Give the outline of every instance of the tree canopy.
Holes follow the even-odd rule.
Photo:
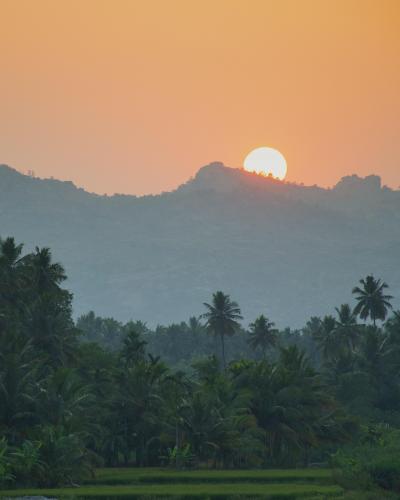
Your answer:
[[[0,241],[0,484],[5,485],[70,485],[83,480],[93,467],[103,464],[108,466],[239,467],[295,466],[326,461],[343,446],[359,438],[363,426],[384,424],[395,429],[400,429],[400,312],[395,312],[388,318],[391,297],[385,293],[386,284],[371,277],[362,280],[363,288],[357,287],[355,309],[347,304],[331,308],[334,313],[321,318],[311,318],[302,331],[280,330],[263,314],[245,327],[240,308],[225,292],[218,291],[204,304],[205,314],[177,324],[160,325],[153,330],[139,320],[122,323],[112,318],[98,318],[93,311],[74,321],[72,314],[72,296],[64,287],[66,273],[47,248],[24,254],[23,247],[11,237]],[[361,322],[372,318],[373,324]]]

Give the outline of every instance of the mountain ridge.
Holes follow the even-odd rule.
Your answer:
[[[13,235],[29,249],[36,245],[52,247],[55,258],[65,265],[69,279],[68,285],[74,293],[74,307],[77,315],[92,309],[98,314],[112,316],[122,320],[141,319],[152,325],[181,320],[202,312],[202,305],[217,288],[229,293],[241,304],[247,323],[260,313],[266,313],[281,326],[301,326],[310,315],[327,313],[331,304],[351,300],[350,289],[361,276],[373,272],[388,281],[394,295],[400,295],[400,279],[396,268],[400,247],[400,192],[382,186],[379,177],[346,176],[333,188],[292,184],[256,175],[215,162],[200,169],[195,177],[171,192],[148,196],[121,195],[105,196],[87,192],[68,181],[29,177],[6,166],[0,166],[0,237]]]
[[[221,162],[213,162],[200,168],[195,175],[187,181],[170,191],[164,191],[158,194],[148,194],[142,195],[114,193],[113,195],[101,194],[89,191],[84,188],[77,186],[73,181],[50,178],[43,178],[23,173],[12,167],[6,164],[0,164],[0,176],[3,184],[5,179],[24,179],[34,183],[40,181],[48,183],[68,186],[89,195],[108,198],[117,197],[128,197],[141,198],[159,196],[168,193],[182,190],[195,185],[201,188],[209,188],[212,183],[217,183],[217,187],[221,187],[226,190],[227,178],[234,179],[236,184],[248,180],[247,184],[254,186],[258,183],[264,183],[264,186],[284,187],[286,188],[307,190],[314,189],[327,192],[346,187],[356,188],[378,191],[382,190],[400,193],[400,190],[396,190],[382,185],[381,178],[377,175],[372,174],[365,177],[361,177],[355,174],[345,176],[340,179],[334,187],[323,187],[316,185],[307,185],[291,182],[277,180],[270,176],[266,176],[247,171],[242,168],[234,168],[226,166]],[[235,184],[231,182],[231,186]],[[220,182],[223,181],[224,185]]]

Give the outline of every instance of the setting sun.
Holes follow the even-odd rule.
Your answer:
[[[283,180],[285,179],[287,172],[287,164],[285,158],[278,150],[268,147],[259,147],[250,152],[246,157],[244,161],[244,169],[250,172],[253,172],[267,176],[271,176],[276,179]]]

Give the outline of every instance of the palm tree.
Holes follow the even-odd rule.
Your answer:
[[[34,252],[31,257],[31,262],[35,281],[39,292],[50,290],[55,290],[62,281],[66,280],[66,275],[64,269],[61,264],[53,262],[50,249],[45,247],[43,248],[36,247]]]
[[[1,332],[0,339],[0,427],[2,435],[6,437],[9,443],[13,445],[26,433],[26,429],[35,422],[36,418],[34,410],[35,382],[36,376],[38,369],[38,360],[34,358],[34,352],[30,343],[23,337],[10,330],[9,332]]]
[[[231,300],[229,295],[225,294],[221,291],[218,291],[213,294],[212,303],[213,304],[203,303],[207,310],[208,311],[201,316],[206,319],[206,326],[209,332],[216,336],[220,336],[221,343],[222,357],[224,369],[226,369],[225,348],[225,336],[232,336],[240,326],[238,320],[242,319],[240,308],[237,303]]]
[[[24,260],[22,254],[23,244],[17,245],[14,238],[10,237],[0,241],[0,308],[3,309],[9,306],[16,307],[20,305],[19,301],[22,292],[25,288],[25,277],[22,271]]]
[[[203,325],[200,320],[200,319],[194,316],[193,316],[189,318],[188,327],[188,331],[193,335],[197,335],[201,333],[204,329]]]
[[[260,347],[263,353],[264,359],[266,355],[266,350],[270,347],[276,347],[278,330],[274,328],[275,324],[269,321],[269,319],[263,315],[260,315],[254,322],[250,324],[250,332],[248,342],[254,350]]]
[[[380,279],[375,279],[373,275],[369,275],[364,279],[360,280],[361,287],[357,287],[353,288],[352,293],[356,296],[357,304],[353,313],[365,321],[369,316],[373,322],[374,326],[376,326],[376,321],[380,320],[384,321],[388,313],[388,310],[392,308],[390,301],[393,297],[389,295],[384,295],[384,290],[388,288],[388,285]]]
[[[301,453],[307,464],[309,449],[317,447],[323,441],[336,441],[339,437],[340,428],[333,429],[339,422],[336,416],[332,398],[322,383],[321,377],[315,372],[305,354],[295,346],[281,349],[280,359],[271,365],[264,360],[258,363],[242,364],[236,374],[235,381],[237,385],[250,391],[251,397],[250,408],[257,421],[258,426],[264,431],[264,446],[266,463],[276,465],[288,462],[296,461]]]
[[[337,323],[334,317],[330,315],[324,317],[320,323],[319,328],[314,330],[312,333],[313,337],[317,344],[325,360],[331,359],[337,356],[340,348],[337,337],[336,332]]]
[[[121,351],[121,357],[124,361],[127,366],[138,361],[144,359],[145,355],[145,350],[147,343],[146,341],[142,340],[141,335],[135,330],[131,328],[126,335],[123,341],[123,345]]]
[[[4,240],[0,240],[0,263],[2,267],[11,268],[17,266],[20,261],[21,263],[21,255],[23,247],[23,244],[16,245],[14,237],[9,237]]]
[[[385,374],[392,372],[391,362],[391,358],[394,352],[393,348],[390,344],[388,335],[383,335],[379,329],[367,327],[365,337],[359,355],[358,363],[362,371],[367,374],[374,388],[376,388],[380,398],[383,399],[386,395],[384,389],[386,385],[383,380]],[[393,380],[393,374],[390,375],[391,383]],[[394,372],[397,372],[396,367]]]
[[[82,381],[77,373],[74,369],[60,367],[38,384],[38,393],[35,398],[36,409],[35,413],[43,426],[49,425],[55,427],[62,427],[68,433],[80,433],[88,430],[89,425],[88,418],[90,414],[90,410],[94,400],[87,385]]]
[[[360,328],[357,322],[357,317],[355,313],[348,304],[342,304],[339,308],[335,308],[338,316],[336,323],[336,332],[339,337],[339,340],[343,347],[345,349],[350,352],[354,351],[359,335]]]

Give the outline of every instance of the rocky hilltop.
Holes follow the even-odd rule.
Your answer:
[[[56,259],[65,265],[69,278],[68,285],[75,295],[75,314],[92,310],[101,315],[110,315],[122,320],[141,319],[152,325],[180,320],[202,312],[202,305],[217,288],[229,293],[240,303],[247,323],[260,313],[266,313],[281,326],[301,326],[310,315],[329,313],[332,305],[351,300],[350,290],[359,277],[372,272],[388,281],[394,295],[400,296],[400,280],[398,259],[400,254],[400,192],[382,186],[379,177],[345,177],[332,189],[286,183],[213,163],[200,169],[195,177],[174,191],[155,196],[136,197],[123,195],[101,196],[77,188],[73,183],[25,176],[5,165],[0,166],[0,236],[13,235],[30,249],[35,245],[52,247]]]

